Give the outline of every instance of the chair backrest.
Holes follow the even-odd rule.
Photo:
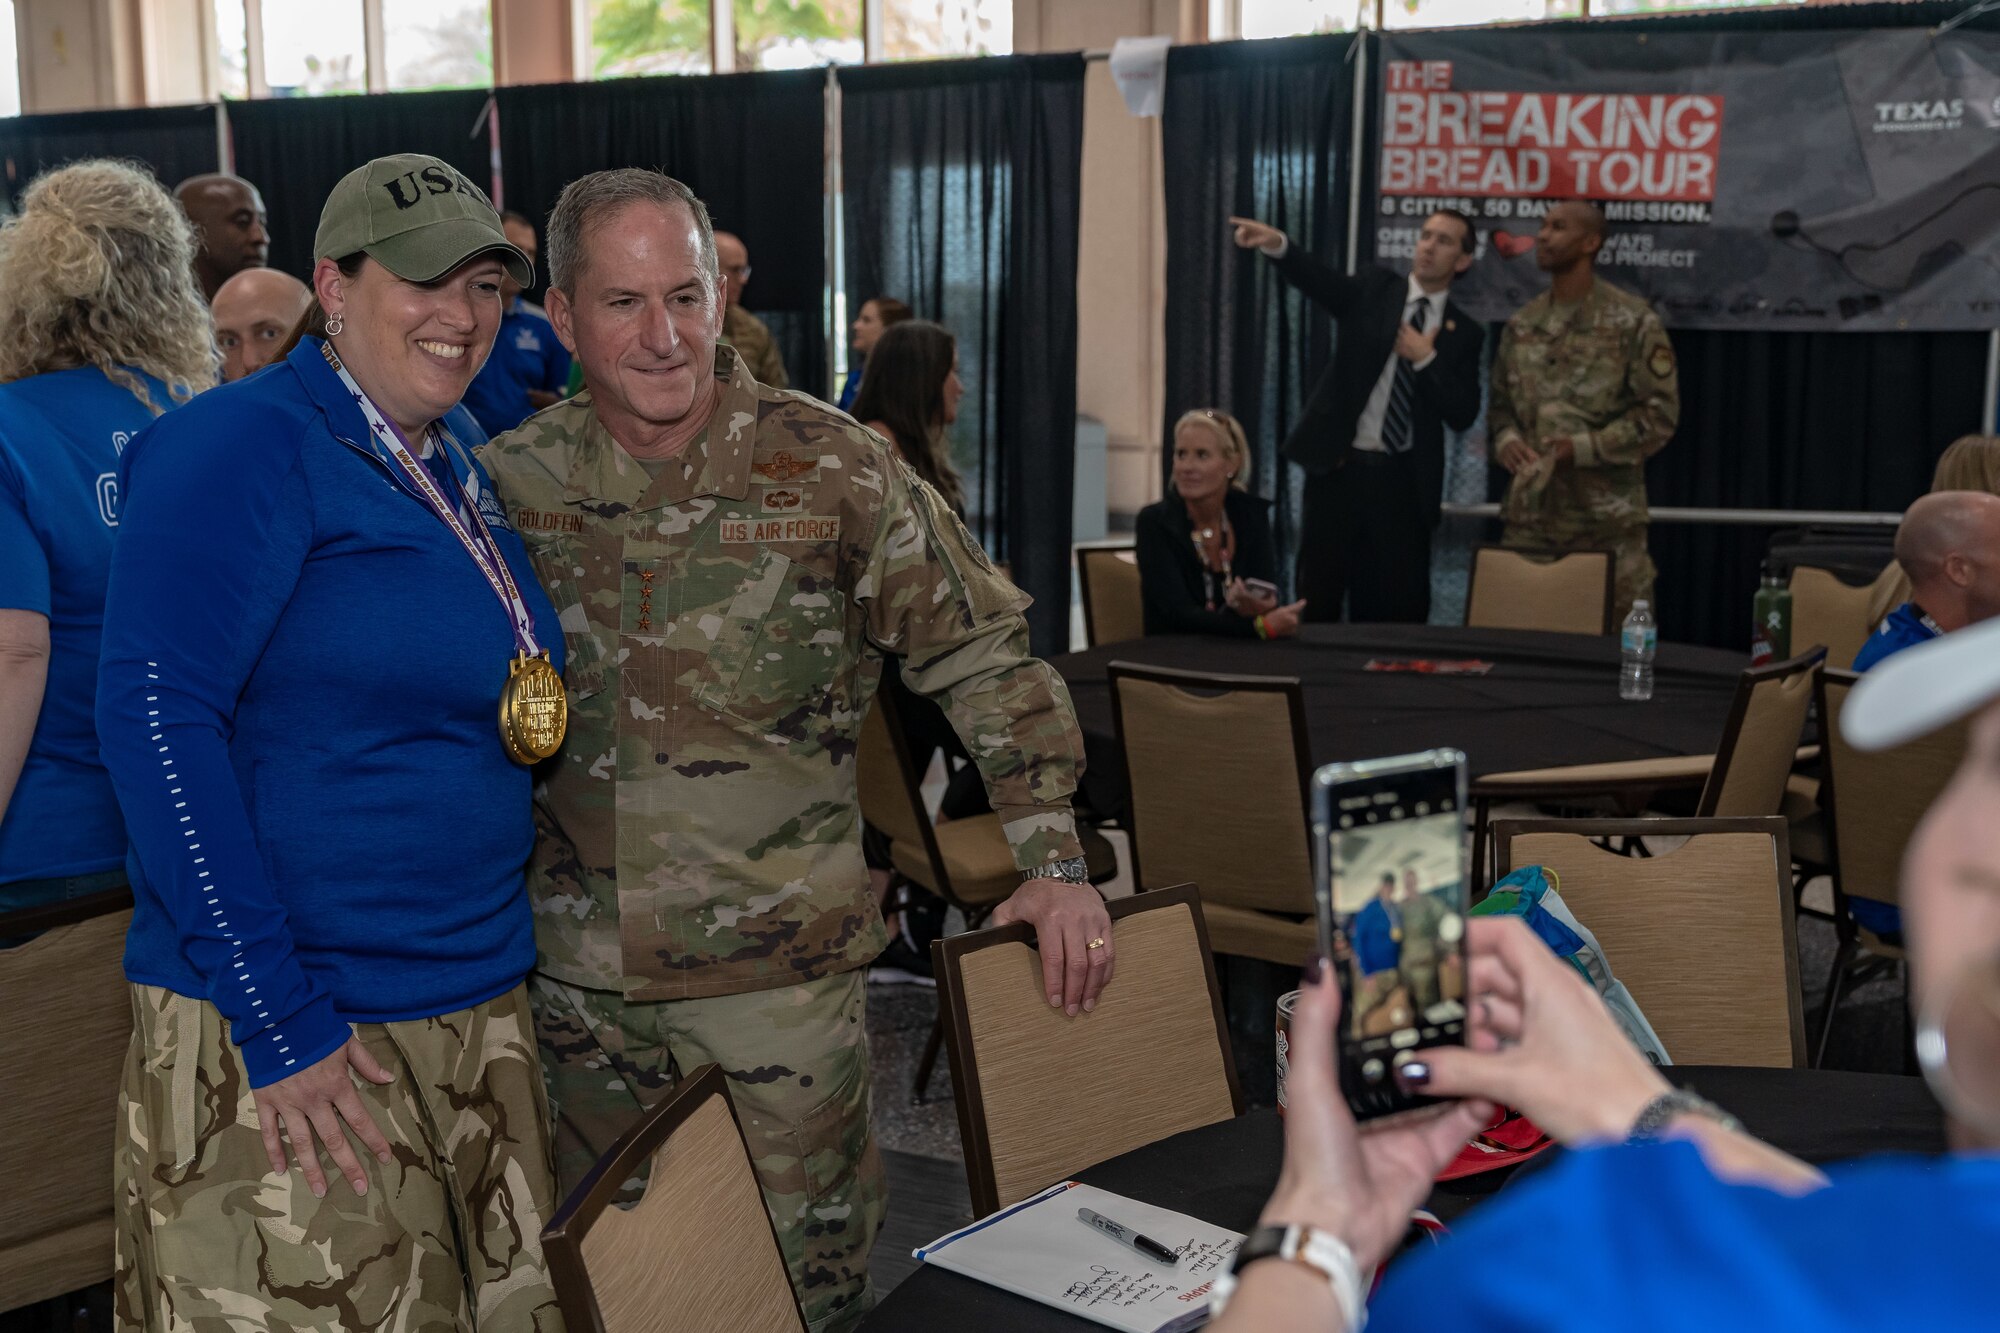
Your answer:
[[[1554,551],[1482,546],[1475,550],[1468,590],[1465,626],[1473,628],[1532,629],[1595,635],[1613,633],[1615,561],[1611,552],[1602,550]]]
[[[6,1132],[0,1136],[0,1310],[15,1309],[105,1280],[112,1275],[115,1190],[112,1177],[121,1073],[131,1043],[133,999],[122,969],[124,936],[131,918],[131,893],[121,889],[58,905],[0,915],[0,940],[47,932],[0,954],[0,1010],[13,1018],[0,1029]]]
[[[1900,746],[1873,752],[1858,751],[1847,740],[1839,724],[1848,693],[1861,677],[1848,670],[1823,671],[1819,688],[1824,767],[1819,800],[1827,821],[1836,893],[1897,903],[1903,853],[1919,821],[1950,779],[1962,760],[1966,744],[1966,722],[1957,722]]]
[[[1144,637],[1143,595],[1135,546],[1115,547],[1079,547],[1076,552],[1088,647],[1092,647]]]
[[[1111,905],[1117,972],[1092,1011],[1070,1018],[1048,1004],[1030,927],[1020,924],[950,936],[932,945],[974,1213],[982,1216],[1028,1195],[1065,1175],[1165,1137],[1241,1114],[1242,1104],[1211,956],[1193,885],[1116,899]]]
[[[719,1066],[710,1064],[695,1071],[616,1142],[565,1201],[543,1234],[544,1250],[565,1322],[572,1333],[802,1333],[806,1326]],[[623,1185],[650,1162],[650,1177],[641,1200],[628,1210],[612,1206]]]
[[[1814,698],[1816,673],[1826,657],[1823,649],[1815,648],[1797,657],[1743,672],[1735,699],[1696,811],[1702,817],[1766,816],[1780,813],[1804,724]]]
[[[1869,618],[1869,605],[1875,591],[1873,585],[1851,586],[1829,570],[1809,565],[1794,566],[1789,583],[1792,598],[1791,646],[1800,651],[1819,644],[1827,648],[1827,665],[1844,669],[1849,667],[1874,628]]]
[[[964,905],[956,895],[921,790],[922,776],[909,749],[895,692],[886,686],[878,689],[857,738],[856,775],[858,801],[863,818],[895,842],[922,849],[930,868],[930,881],[923,886],[962,909]]]
[[[1116,730],[1128,779],[1130,856],[1133,879],[1142,890],[1189,882],[1199,885],[1205,903],[1305,916],[1314,913],[1306,794],[1311,765],[1302,691],[1298,678],[1214,675],[1112,662],[1108,669]]]
[[[1786,820],[1772,818],[1601,820],[1496,820],[1493,827],[1502,872],[1537,863],[1555,871],[1562,898],[1598,941],[1615,976],[1626,986],[1676,1063],[1802,1067],[1805,1046]],[[1680,848],[1648,858],[1623,857],[1594,844],[1593,837],[1686,837]]]

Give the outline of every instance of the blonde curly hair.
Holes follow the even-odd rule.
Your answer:
[[[209,310],[196,285],[192,267],[196,246],[194,227],[167,191],[142,167],[119,161],[93,158],[56,169],[35,178],[23,196],[20,214],[0,228],[0,383],[89,364],[135,394],[156,416],[168,405],[155,403],[137,370],[163,381],[175,402],[183,402],[216,382],[219,362]]]

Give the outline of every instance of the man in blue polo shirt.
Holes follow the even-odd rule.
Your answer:
[[[502,277],[503,319],[489,357],[467,390],[463,403],[490,437],[515,428],[535,412],[558,401],[569,379],[571,360],[542,308],[522,299],[522,287],[509,275]],[[533,224],[524,215],[510,211],[502,215],[507,239],[534,260],[538,257],[538,238]]]
[[[1898,530],[1894,554],[1911,582],[1911,599],[1891,612],[1858,652],[1852,669],[1863,673],[1898,651],[2000,614],[2000,497],[1976,491],[1942,491],[1923,496],[1909,507]]]

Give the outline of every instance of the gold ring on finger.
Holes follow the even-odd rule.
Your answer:
[[[1101,937],[1096,937],[1089,941],[1086,948],[1093,951],[1105,947],[1107,941]]]

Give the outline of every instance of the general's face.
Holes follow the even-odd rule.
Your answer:
[[[1910,951],[1912,1004],[1920,1011],[1936,1004],[1964,980],[1968,969],[2000,960],[2000,705],[1990,706],[1970,725],[1966,755],[1956,774],[1925,815],[1906,847],[1901,886],[1905,936]],[[1987,1064],[2000,1060],[2000,1048],[1978,1054]]]
[[[217,292],[212,308],[217,344],[223,359],[223,381],[231,383],[269,365],[304,311],[308,293],[294,278],[268,270],[252,270],[235,276]]]
[[[1600,241],[1587,206],[1567,201],[1553,207],[1545,217],[1537,236],[1536,262],[1540,269],[1551,272],[1566,269],[1579,259],[1593,254]]]
[[[1468,270],[1474,259],[1469,231],[1461,219],[1439,213],[1427,219],[1419,235],[1412,268],[1420,283],[1433,288]]]
[[[218,180],[191,191],[183,204],[200,235],[203,253],[215,270],[225,277],[247,268],[265,267],[268,262],[269,238],[265,205],[258,191],[245,180]]]
[[[965,392],[965,387],[960,374],[958,354],[955,348],[951,368],[942,387],[942,422],[947,425],[954,423],[958,418],[960,405]]]
[[[503,231],[509,241],[525,253],[532,269],[539,263],[538,239],[534,226],[525,223],[509,219],[503,222]],[[503,306],[509,304],[524,290],[503,268],[502,291]]]
[[[858,315],[851,325],[852,345],[855,351],[865,357],[870,352],[885,328],[875,301],[871,300],[864,303]]]
[[[409,432],[436,420],[458,403],[491,349],[500,322],[503,267],[497,255],[476,256],[438,280],[422,284],[402,279],[370,257],[352,279],[342,276],[332,260],[320,260],[314,282],[329,315],[339,314],[344,329],[332,342],[359,384],[396,425]]]
[[[1231,453],[1223,444],[1217,431],[1195,421],[1182,426],[1176,435],[1173,468],[1174,487],[1185,500],[1203,501],[1221,496],[1230,487]]]
[[[582,259],[572,293],[550,288],[549,312],[559,337],[580,361],[599,412],[650,429],[674,426],[707,401],[723,313],[714,278],[701,263],[701,233],[688,207],[643,202],[630,204],[590,226],[584,234]]]

